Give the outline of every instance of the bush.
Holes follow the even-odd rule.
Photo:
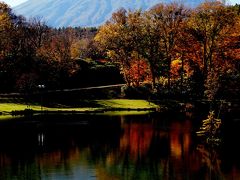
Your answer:
[[[127,86],[123,87],[122,92],[123,90],[124,96],[125,98],[136,99],[149,99],[152,93],[152,90],[151,85],[145,84],[147,85],[139,86],[140,87]]]

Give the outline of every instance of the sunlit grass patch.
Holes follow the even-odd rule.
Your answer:
[[[105,107],[114,108],[132,109],[142,109],[147,108],[145,109],[153,108],[157,108],[158,106],[153,103],[149,102],[145,100],[140,100],[124,99],[111,99],[109,100],[96,100],[97,103]]]
[[[0,121],[9,120],[13,120],[21,118],[21,116],[17,116],[7,115],[0,115]]]
[[[125,115],[123,116],[130,115],[145,115],[151,113],[151,111],[107,111],[103,113],[98,114],[100,115],[113,116],[118,116]]]
[[[77,105],[73,107],[62,105],[57,106],[59,107],[47,107],[39,105],[20,103],[0,103],[0,112],[3,116],[12,114],[17,115],[22,114],[47,112],[52,113],[102,113],[105,115],[129,115],[149,113],[149,110],[153,110],[157,108],[159,108],[159,106],[145,100],[141,100],[121,99],[108,99],[106,100],[91,100],[92,107],[86,107],[81,104]]]
[[[0,106],[0,111],[3,112],[19,111],[31,108],[31,109],[35,110],[39,110],[42,108],[39,106],[29,106],[26,104],[10,103],[1,103]]]
[[[84,108],[85,107],[75,108],[53,108],[43,107],[43,110],[48,111],[76,111],[81,112],[92,111],[99,110],[99,108],[92,108],[88,107]]]
[[[83,108],[85,107],[81,108],[51,108],[42,106],[42,107],[39,105],[29,105],[25,104],[9,103],[0,103],[0,112],[9,112],[7,113],[14,111],[22,111],[26,109],[31,109],[37,111],[43,110],[46,111],[89,111],[96,110],[99,108],[87,108],[89,107]]]

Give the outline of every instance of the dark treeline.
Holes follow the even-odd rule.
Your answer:
[[[225,6],[217,2],[207,2],[194,9],[188,9],[178,4],[159,4],[144,12],[140,10],[132,11],[121,9],[113,14],[111,19],[99,28],[91,28],[71,27],[58,29],[49,27],[40,19],[36,18],[28,20],[21,16],[16,16],[8,5],[0,2],[0,79],[1,83],[0,92],[27,92],[36,90],[39,84],[43,84],[49,89],[54,89],[84,87],[98,85],[116,84],[125,81],[127,85],[126,92],[130,96],[139,93],[148,94],[158,97],[168,96],[173,97],[206,97],[210,99],[219,98],[234,98],[239,90],[240,78],[240,6]]]

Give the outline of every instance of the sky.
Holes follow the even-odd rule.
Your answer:
[[[5,2],[6,3],[12,7],[16,6],[28,0],[0,0],[1,2]]]
[[[227,3],[228,1],[231,5],[240,4],[240,0],[226,0]]]
[[[6,3],[12,7],[16,6],[28,0],[0,0],[1,1],[5,2]],[[233,5],[235,5],[237,2],[239,5],[240,1],[240,0],[227,0],[227,2]]]

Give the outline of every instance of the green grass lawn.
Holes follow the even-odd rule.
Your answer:
[[[0,103],[0,112],[4,112],[8,113],[14,111],[22,111],[26,109],[31,109],[37,111],[43,110],[46,111],[64,111],[62,110],[67,111],[81,111],[94,110],[98,108],[56,108],[44,107],[43,105],[43,107],[36,105],[30,105],[14,103]]]
[[[0,103],[0,111],[3,112],[19,111],[24,110],[30,108],[34,110],[39,110],[42,108],[39,106],[29,106],[25,104],[15,103]]]
[[[120,109],[118,110],[125,109],[131,110],[145,109],[158,108],[158,106],[145,100],[139,100],[119,99],[111,99],[109,100],[94,100],[93,103],[98,106],[96,107],[83,107],[79,105],[79,107],[65,107],[64,105],[56,108],[52,107],[42,107],[42,109],[40,105],[29,105],[21,103],[12,103],[14,102],[8,103],[0,103],[0,112],[5,113],[10,113],[13,111],[22,111],[26,109],[31,109],[35,111],[41,111],[39,110],[50,111],[76,111],[81,112],[92,111],[108,109],[108,110],[115,109]]]
[[[123,99],[111,99],[109,100],[96,100],[96,103],[107,108],[120,108],[127,109],[142,109],[147,108],[145,109],[153,108],[157,108],[158,106],[153,103],[149,102],[145,100],[139,100]]]

